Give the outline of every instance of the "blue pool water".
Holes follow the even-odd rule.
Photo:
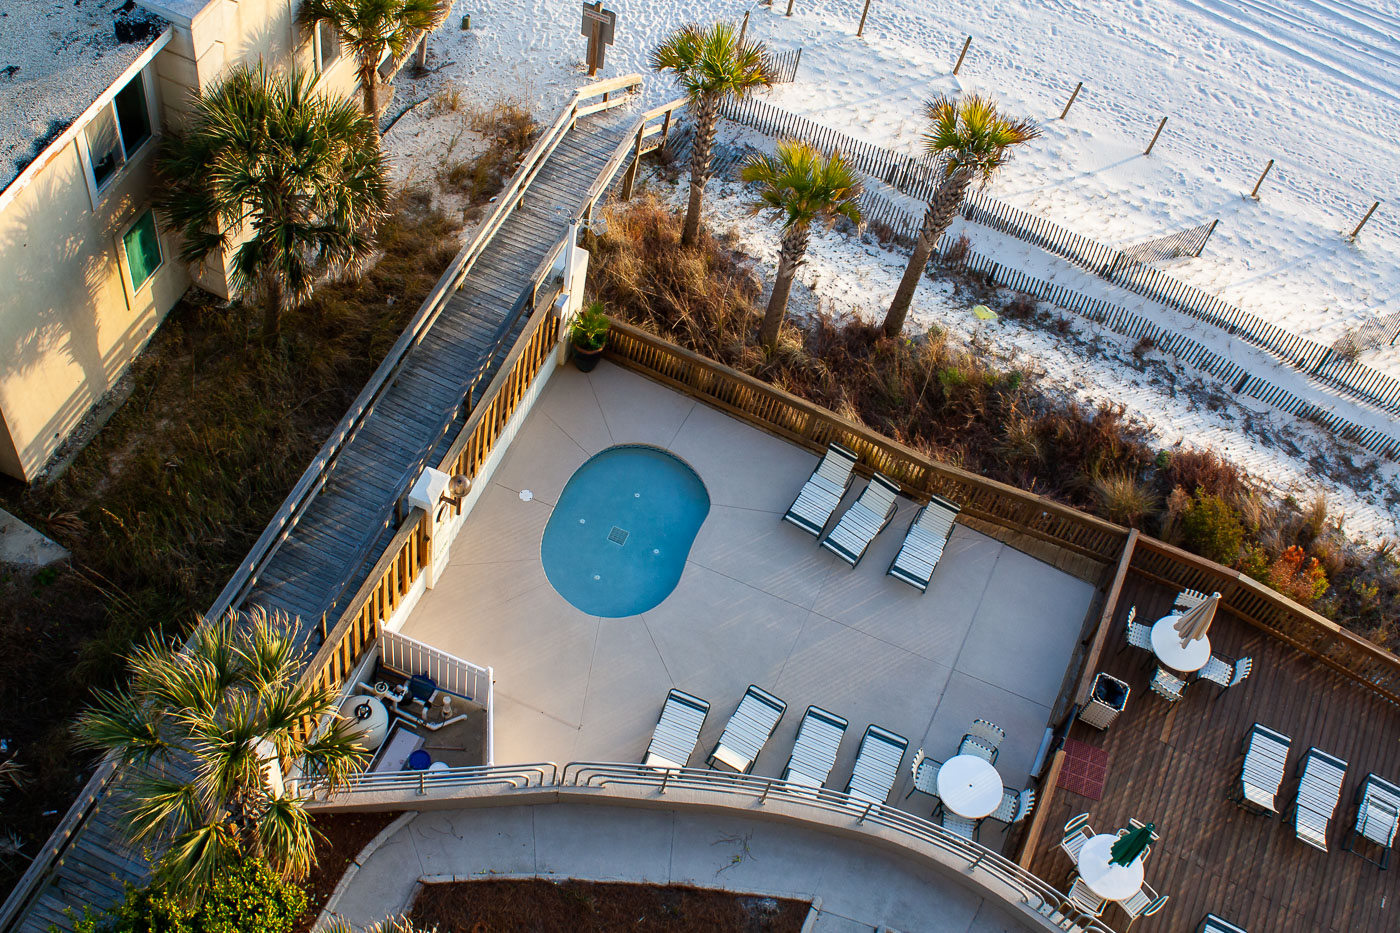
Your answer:
[[[676,587],[698,530],[709,512],[710,500],[702,481],[691,468],[669,453],[653,447],[627,445],[606,449],[585,462],[569,479],[544,530],[541,553],[545,575],[556,591],[580,610],[591,615],[613,618],[634,615],[655,607]]]

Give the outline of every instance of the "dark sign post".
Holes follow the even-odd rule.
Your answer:
[[[588,38],[587,54],[588,76],[595,76],[604,64],[605,46],[613,44],[616,19],[615,11],[603,9],[602,0],[592,4],[585,2],[583,6],[581,34]]]

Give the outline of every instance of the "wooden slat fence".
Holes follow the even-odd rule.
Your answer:
[[[1217,219],[1179,232],[1150,239],[1142,243],[1122,248],[1121,252],[1130,259],[1143,264],[1183,257],[1198,257],[1219,222]]]
[[[1351,359],[1352,355],[1291,333],[1217,297],[1143,264],[1125,252],[1100,243],[976,191],[968,193],[960,209],[964,218],[1026,241],[1075,263],[1117,285],[1238,336],[1324,384],[1392,413],[1400,414],[1400,380]],[[861,141],[760,100],[752,98],[722,106],[722,116],[774,137],[803,139],[827,154],[839,150],[855,167],[920,200],[930,200],[940,175],[941,163],[929,156],[911,157],[880,146]],[[1380,325],[1379,336],[1400,332],[1399,323]]]
[[[1393,313],[1370,319],[1348,331],[1344,336],[1333,343],[1332,348],[1341,354],[1349,355],[1377,347],[1393,345],[1400,336],[1400,312]]]
[[[845,444],[860,453],[862,473],[877,470],[899,481],[907,493],[922,497],[936,492],[963,504],[964,515],[1027,534],[1096,559],[1106,569],[1120,562],[1130,537],[1130,530],[1055,502],[940,463],[809,402],[617,320],[613,323],[606,356],[619,364],[678,389],[761,428],[819,452],[832,440]],[[1130,553],[1131,569],[1173,587],[1221,592],[1224,604],[1246,620],[1325,663],[1391,701],[1400,703],[1400,658],[1242,574],[1149,537],[1135,535]]]
[[[764,57],[767,69],[771,76],[774,84],[785,83],[791,83],[795,80],[802,54],[801,48],[791,50],[779,51],[767,51]]]

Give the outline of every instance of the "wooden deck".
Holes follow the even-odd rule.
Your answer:
[[[317,621],[342,591],[352,595],[393,533],[392,520],[396,498],[422,462],[439,462],[471,411],[461,403],[472,381],[484,368],[486,385],[529,315],[521,315],[505,341],[495,341],[514,305],[551,249],[565,236],[568,218],[575,215],[619,148],[628,145],[637,115],[624,107],[580,118],[530,184],[524,201],[501,226],[447,306],[411,354],[396,382],[379,398],[361,430],[347,443],[326,486],[319,492],[290,536],[274,555],[241,605],[263,605],[302,620],[301,637],[314,643],[319,637]],[[46,933],[51,927],[71,931],[74,918],[64,914],[65,908],[105,908],[121,898],[123,882],[140,882],[147,872],[143,853],[128,843],[119,801],[128,773],[110,784],[70,840],[41,893],[13,927],[14,933]]]
[[[1160,913],[1134,923],[1135,931],[1193,932],[1209,910],[1255,933],[1353,933],[1400,930],[1400,871],[1383,871],[1341,847],[1346,829],[1355,821],[1354,793],[1369,771],[1394,781],[1400,777],[1400,709],[1230,614],[1219,615],[1210,632],[1213,653],[1228,658],[1252,656],[1255,664],[1249,680],[1226,692],[1207,682],[1190,685],[1183,700],[1172,706],[1149,690],[1149,654],[1125,646],[1124,621],[1131,606],[1137,605],[1138,621],[1150,624],[1168,612],[1175,592],[1131,573],[1118,604],[1114,625],[1099,667],[1132,685],[1127,709],[1105,733],[1076,722],[1068,736],[1107,750],[1108,768],[1102,801],[1057,789],[1048,806],[1046,828],[1031,862],[1031,870],[1054,885],[1064,885],[1072,867],[1058,846],[1065,821],[1085,811],[1095,832],[1111,832],[1125,826],[1131,817],[1154,822],[1161,836],[1147,863],[1147,883],[1171,898]],[[1256,720],[1294,739],[1280,804],[1290,801],[1296,785],[1296,764],[1311,745],[1349,761],[1342,802],[1329,834],[1328,854],[1299,843],[1283,820],[1246,813],[1227,798],[1239,780],[1242,737]],[[1127,926],[1127,917],[1111,905],[1103,919],[1117,930]]]

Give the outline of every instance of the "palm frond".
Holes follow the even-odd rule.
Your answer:
[[[208,822],[199,790],[195,783],[166,775],[153,775],[141,778],[133,785],[129,801],[126,806],[133,841],[139,842],[162,836],[175,836],[199,828]]]
[[[243,854],[233,827],[227,823],[210,822],[177,834],[156,866],[155,876],[175,890],[187,892],[191,897],[196,897],[216,879],[227,872],[239,861]]]
[[[1009,161],[1013,148],[1035,139],[1041,134],[1038,125],[1027,119],[1013,119],[1002,114],[993,99],[980,95],[970,95],[956,99],[941,95],[927,101],[923,106],[923,115],[927,124],[922,137],[925,151],[932,155],[948,157],[944,167],[944,178],[950,178],[961,170],[972,171],[986,183]]]
[[[146,763],[172,750],[172,744],[161,728],[161,715],[139,698],[128,693],[115,693],[99,690],[95,694],[95,703],[80,714],[76,726],[77,743],[83,748],[115,752],[128,761]]]
[[[304,878],[315,864],[315,846],[318,835],[301,800],[285,796],[271,799],[260,816],[256,830],[261,850],[265,858],[286,877],[296,879]]]
[[[785,230],[808,227],[814,223],[830,224],[842,216],[858,224],[861,217],[858,199],[863,191],[863,183],[838,152],[827,158],[809,144],[795,140],[779,141],[775,155],[756,154],[747,160],[741,172],[742,180],[758,187],[755,199],[749,206],[754,213],[767,212],[777,216]]]

